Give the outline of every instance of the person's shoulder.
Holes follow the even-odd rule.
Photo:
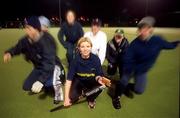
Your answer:
[[[91,35],[91,31],[86,31],[88,32],[85,32],[84,36],[87,37],[89,37]]]
[[[46,32],[42,32],[41,36],[42,35],[41,41],[40,39],[41,43],[45,44],[44,43],[47,45],[49,44],[53,45],[57,45],[55,43],[55,39],[54,38],[50,33]]]
[[[158,35],[153,35],[150,40],[151,43],[157,44],[161,44],[164,40],[162,36]]]
[[[67,22],[65,21],[61,24],[61,28],[64,28],[68,26]]]
[[[81,61],[81,57],[80,53],[77,53],[74,59],[73,58],[73,62],[78,63],[76,62]]]
[[[100,30],[98,33],[99,37],[101,37],[101,41],[106,42],[107,42],[107,37],[106,33]]]
[[[158,35],[154,35],[150,38],[157,40],[162,40],[163,39],[162,36]]]
[[[101,30],[100,29],[99,34],[100,34],[104,36],[106,36],[106,33]]]
[[[28,36],[26,35],[24,36],[23,36],[17,41],[23,43],[30,41],[28,39]]]
[[[137,37],[133,40],[132,41],[130,44],[130,45],[134,45],[135,44],[140,40],[139,37]]]
[[[123,40],[128,42],[128,39],[125,37],[124,36]]]
[[[139,37],[136,37],[129,45],[128,49],[132,49],[133,50],[137,48],[137,46],[138,48],[140,44],[140,40]]]
[[[113,38],[106,43],[109,45],[115,44],[113,42],[114,38]]]
[[[42,38],[49,40],[54,40],[53,36],[49,33],[47,32],[41,32]]]
[[[78,21],[75,21],[75,25],[79,27],[83,27],[82,26]]]
[[[92,53],[90,53],[91,59],[92,60],[94,61],[92,62],[99,62],[100,60],[98,56]]]

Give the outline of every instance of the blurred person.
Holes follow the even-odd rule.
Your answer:
[[[79,53],[76,57],[72,62],[70,66],[70,67],[65,85],[65,95],[64,106],[71,106],[74,101],[78,101],[80,96],[82,95],[82,93],[92,89],[98,86],[104,85],[102,82],[103,73],[101,65],[100,60],[97,56],[91,53],[92,44],[89,38],[85,37],[82,37],[78,42],[77,46],[79,51]],[[89,108],[95,108],[96,99],[101,92],[101,91],[98,92],[88,97],[87,98]]]
[[[124,57],[123,58],[123,74],[120,80],[117,84],[114,98],[112,100],[113,105],[115,109],[119,109],[121,108],[120,99],[122,94],[125,93],[127,97],[128,96],[133,97],[133,92],[137,94],[143,94],[145,90],[147,83],[147,74],[148,72],[152,67],[156,61],[162,49],[173,49],[177,47],[179,45],[180,41],[168,42],[161,37],[159,36],[153,35],[155,20],[154,18],[149,16],[142,19],[138,24],[138,28],[137,33],[138,31],[138,37],[133,40],[125,53]],[[134,83],[129,83],[129,80],[132,78],[130,77],[134,77]]]
[[[66,54],[66,55],[67,58],[69,65],[75,56],[75,50],[76,44],[79,38],[80,39],[84,34],[84,32],[80,23],[76,21],[76,16],[74,11],[70,10],[68,10],[66,14],[66,21],[62,24],[61,29],[60,29],[58,34],[58,38],[60,42],[67,51]]]
[[[39,20],[41,25],[41,30],[45,32],[48,32],[51,25],[51,24],[48,18],[44,16],[39,16]]]
[[[56,52],[56,45],[54,41],[54,39],[50,34],[46,32],[42,32],[40,23],[38,17],[34,16],[25,19],[25,31],[26,35],[21,38],[16,45],[9,49],[9,50],[5,51],[4,58],[4,63],[8,63],[11,59],[17,55],[23,54],[27,62],[31,62],[33,64],[34,68],[25,81],[23,85],[23,90],[28,91],[35,93],[40,93],[44,87],[45,88],[53,87],[55,95],[54,98],[54,103],[58,103],[63,100],[62,82],[61,81],[62,77],[64,77],[64,72],[60,70],[60,66],[62,66],[59,58],[57,57]]]
[[[97,18],[95,19],[93,19],[92,22],[91,27],[91,31],[85,33],[84,37],[88,37],[91,41],[93,46],[92,47],[92,53],[96,55],[100,58],[101,64],[101,66],[104,62],[106,55],[107,38],[106,34],[102,31],[101,30],[101,24],[102,24],[100,20]]]
[[[119,70],[120,77],[122,74],[122,58],[124,54],[124,53],[128,47],[129,45],[129,43],[127,39],[124,34],[124,31],[121,29],[117,29],[115,32],[114,37],[109,41],[108,41],[107,45],[106,54],[106,58],[108,61],[108,65],[107,72],[109,76],[115,75],[116,71],[117,73],[117,67]]]

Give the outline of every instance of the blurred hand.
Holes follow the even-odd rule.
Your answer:
[[[10,53],[5,53],[3,58],[4,62],[4,63],[8,63],[11,59],[12,57]]]
[[[40,82],[38,81],[36,81],[32,86],[31,90],[32,90],[33,93],[39,93],[42,89],[44,85]]]

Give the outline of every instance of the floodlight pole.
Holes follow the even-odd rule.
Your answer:
[[[150,0],[146,0],[145,12],[145,16],[149,15],[148,14],[149,1]]]
[[[61,27],[61,19],[62,21],[61,16],[61,0],[59,0],[59,24]]]

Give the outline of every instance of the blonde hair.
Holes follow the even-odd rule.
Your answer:
[[[90,39],[87,37],[83,37],[79,39],[77,45],[77,47],[78,49],[83,42],[88,42],[91,46],[92,48],[92,43]]]

